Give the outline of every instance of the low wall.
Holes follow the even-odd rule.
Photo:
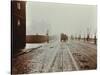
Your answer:
[[[48,36],[44,35],[26,35],[26,43],[41,43],[49,41],[48,40]]]

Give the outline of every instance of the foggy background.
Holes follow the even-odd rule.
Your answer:
[[[97,14],[96,10],[96,6],[94,5],[84,5],[68,4],[52,3],[35,2],[28,1],[26,4],[26,35],[42,34],[45,35],[48,31],[49,33],[49,35],[59,35],[61,33],[65,33],[69,35],[69,36],[72,35],[76,35],[74,36],[81,34],[83,36],[87,34],[87,32],[90,32],[92,36],[93,35],[96,33],[96,27],[97,29],[96,24],[97,26],[96,20],[97,16],[95,15]]]

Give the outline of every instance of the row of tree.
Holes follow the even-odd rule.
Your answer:
[[[94,37],[90,37],[90,33],[89,35],[88,33],[86,37],[81,37],[81,35],[80,35],[76,37],[75,38],[72,34],[71,36],[71,40],[79,40],[79,41],[83,40],[84,42],[87,41],[88,42],[93,41],[95,45],[96,43],[97,45],[97,38],[95,34]]]

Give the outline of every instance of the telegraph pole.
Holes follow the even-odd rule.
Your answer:
[[[49,30],[48,29],[46,34],[47,36],[47,43],[49,43]]]

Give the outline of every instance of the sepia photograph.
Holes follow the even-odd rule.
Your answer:
[[[77,71],[92,70],[96,70],[97,68],[97,39],[98,41],[97,34],[97,5],[74,4],[62,3],[45,2],[27,1],[22,1],[12,0],[11,3],[11,74],[25,74],[42,73],[61,72]]]

